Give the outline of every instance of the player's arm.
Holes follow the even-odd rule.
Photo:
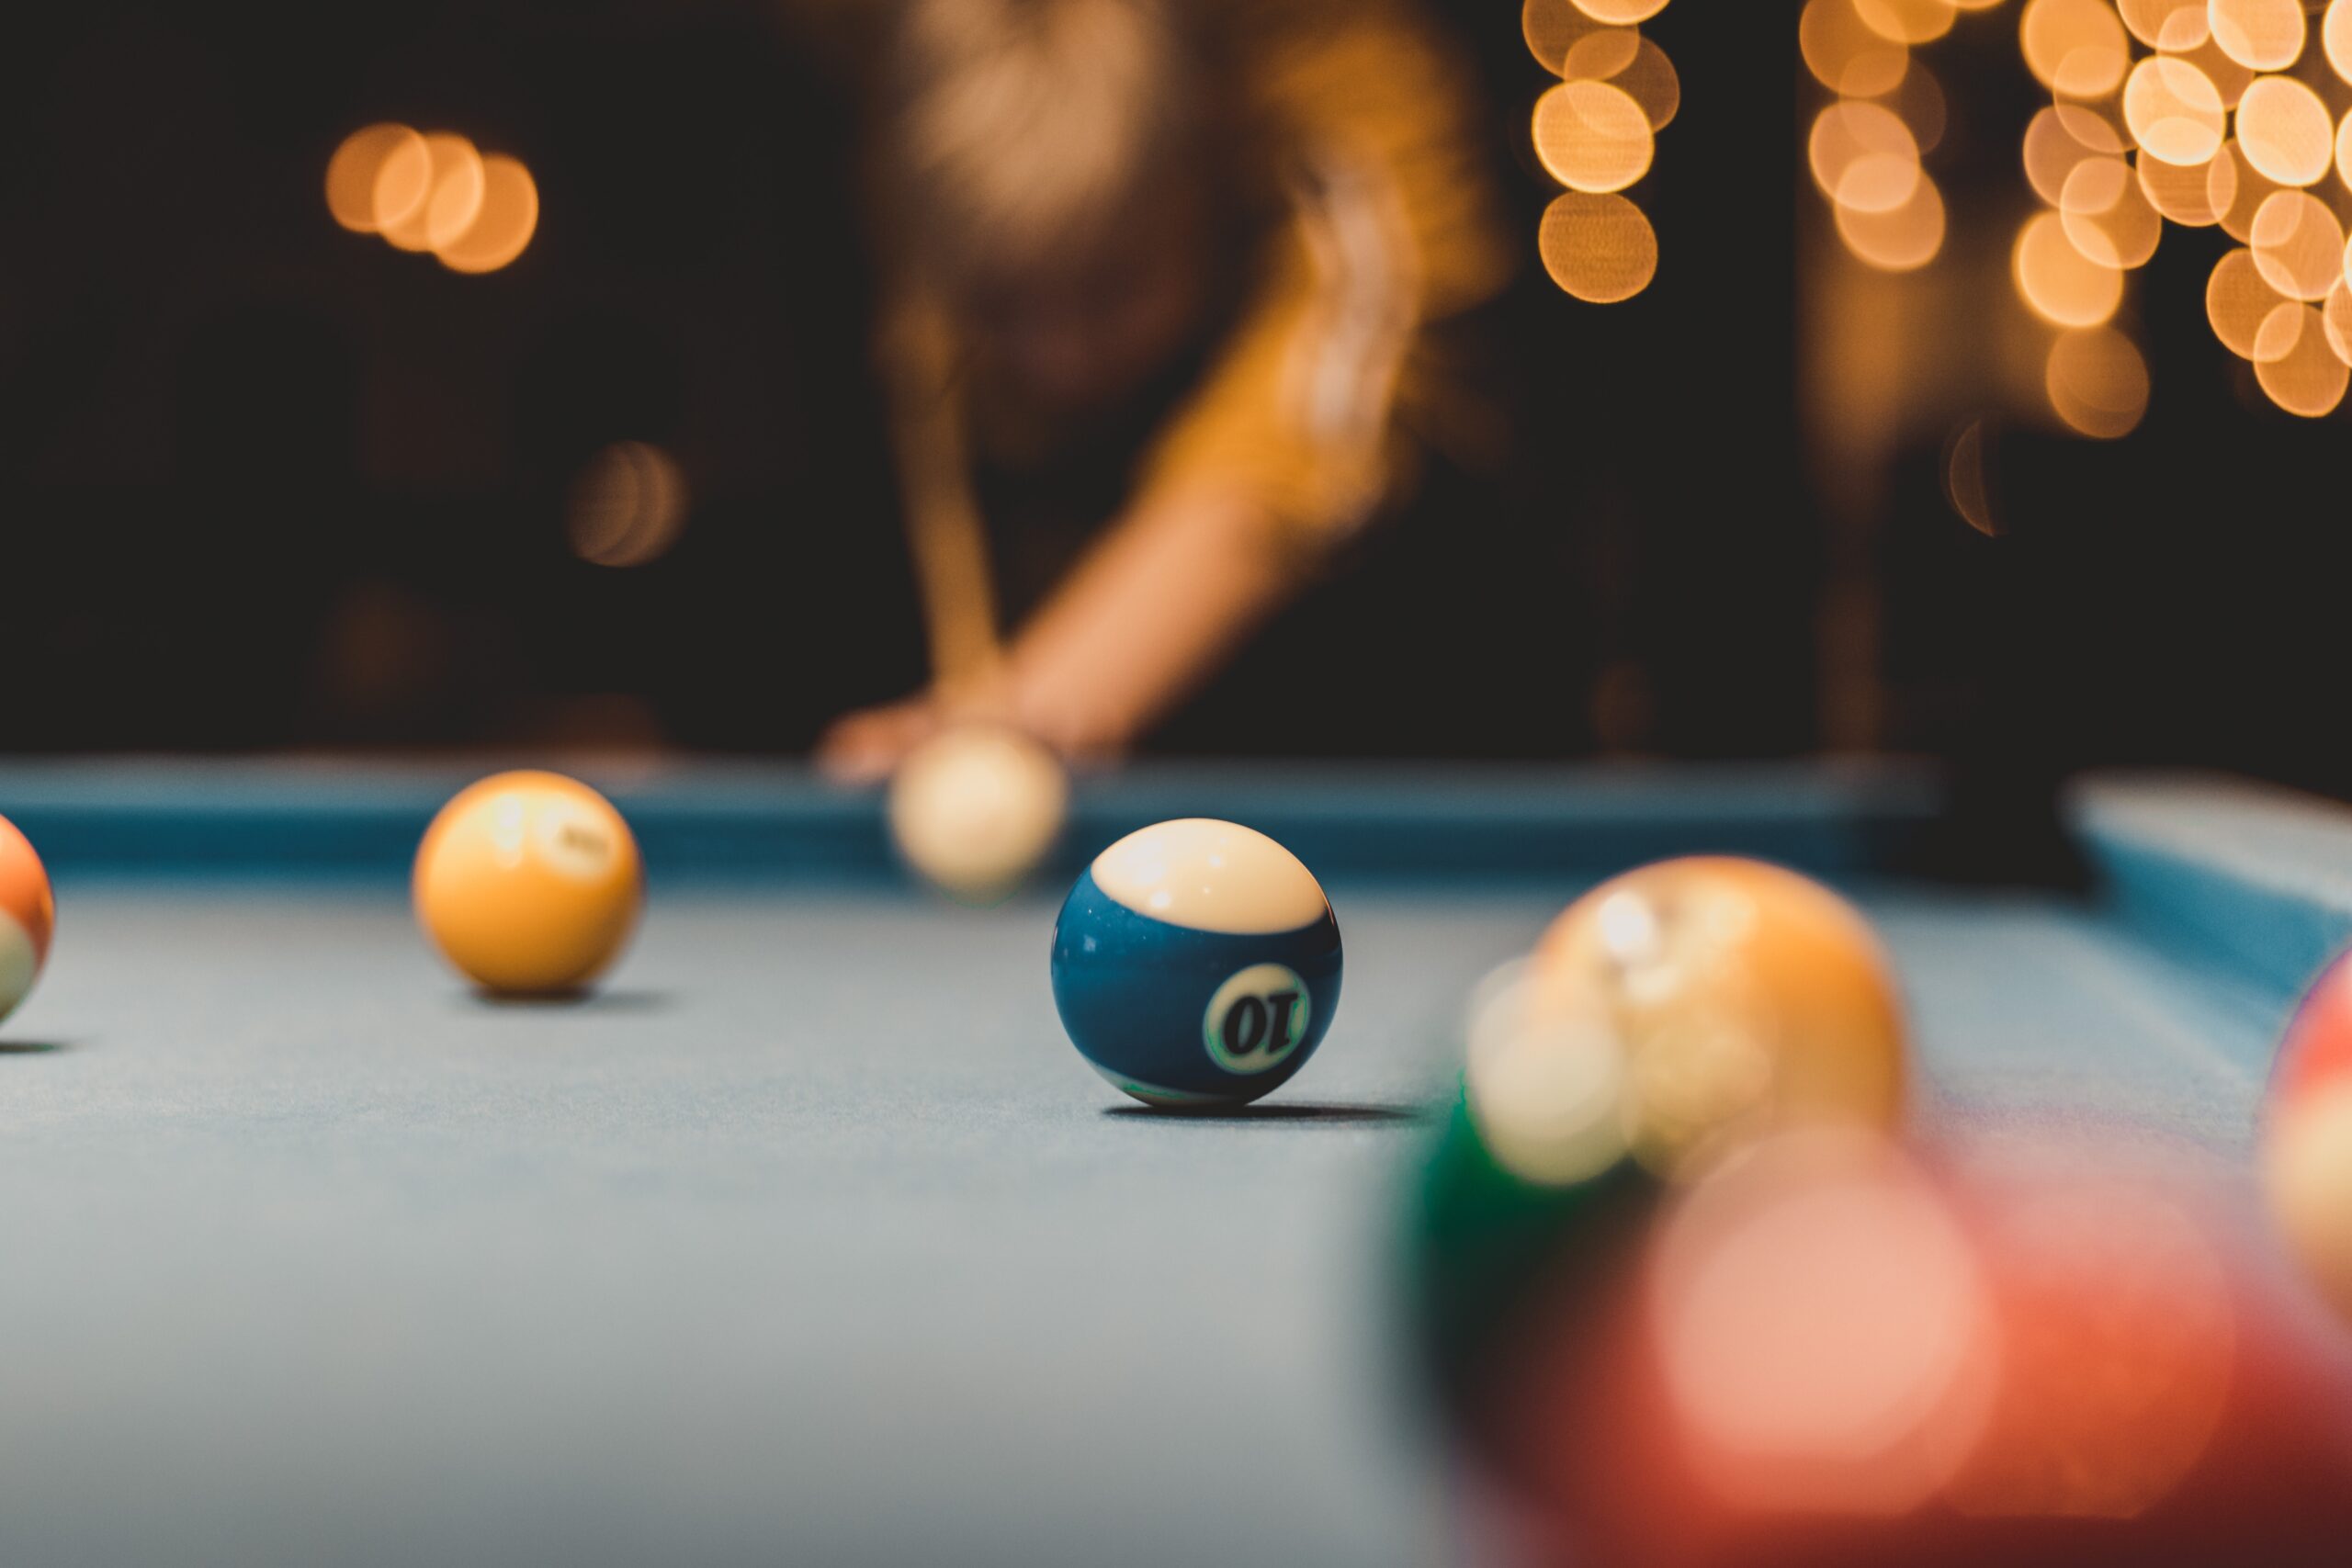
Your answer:
[[[1066,753],[1080,756],[1119,751],[1167,713],[1292,592],[1300,569],[1264,499],[1245,487],[1205,478],[1194,484],[1163,488],[1145,496],[1087,556],[1022,631],[1010,651],[1008,694],[1014,722]]]
[[[1387,495],[1400,402],[1424,400],[1431,389],[1415,354],[1425,327],[1490,295],[1508,269],[1466,122],[1470,96],[1451,56],[1385,6],[1338,12],[1313,48],[1266,51],[1283,63],[1256,86],[1295,152],[1291,220],[1275,245],[1256,301],[1201,390],[1159,441],[1134,504],[1014,641],[1007,671],[1016,719],[1069,750],[1118,750],[1150,728],[1298,589]]]
[[[820,754],[836,773],[876,776],[957,707],[980,705],[1072,751],[1122,750],[1209,675],[1226,653],[1283,604],[1384,498],[1399,402],[1419,401],[1414,352],[1421,328],[1490,294],[1507,267],[1466,129],[1466,95],[1447,55],[1384,6],[1340,11],[1310,49],[1267,51],[1285,62],[1256,89],[1296,151],[1293,220],[1277,241],[1255,300],[1199,391],[1159,441],[1132,504],[1013,640],[1007,660],[965,694],[933,691],[846,720],[826,738]]]
[[[1388,389],[1410,314],[1408,301],[1394,302],[1370,340],[1316,240],[1317,218],[1302,209],[1276,248],[1255,305],[1236,331],[1203,388],[1161,434],[1130,503],[1013,639],[1004,671],[1013,721],[1070,754],[1114,753],[1127,748],[1216,670],[1235,647],[1298,591],[1334,542],[1380,500]]]
[[[1306,243],[1295,233],[1278,247],[1254,304],[1226,345],[1204,387],[1162,434],[1132,501],[1013,638],[1003,658],[957,658],[990,624],[978,520],[960,471],[961,446],[922,412],[930,403],[900,398],[900,466],[937,680],[908,700],[847,716],[820,741],[819,761],[832,775],[852,781],[879,778],[948,718],[974,716],[1012,722],[1069,754],[1115,753],[1126,748],[1220,663],[1223,656],[1296,591],[1340,509],[1363,510],[1368,492],[1360,455],[1306,429],[1297,367],[1317,363],[1333,315]],[[1349,377],[1359,393],[1380,378]]]
[[[1245,486],[1205,478],[1198,483],[1159,489],[1141,500],[1086,556],[1023,628],[990,685],[957,691],[938,684],[910,699],[846,716],[828,734],[820,755],[830,773],[850,780],[881,776],[946,720],[962,713],[1006,720],[1073,757],[1116,753],[1147,730],[1293,592],[1301,567],[1284,529],[1263,498]]]

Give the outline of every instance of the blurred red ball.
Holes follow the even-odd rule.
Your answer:
[[[2230,1187],[2218,1162],[2168,1174],[2160,1150],[1981,1145],[1919,1168],[1896,1155],[1807,1172],[1734,1162],[1662,1224],[1648,1263],[1617,1290],[1577,1303],[1579,1330],[1531,1348],[1511,1428],[1521,1482],[1479,1494],[1487,1545],[1513,1562],[1607,1562],[1634,1568],[1836,1568],[1868,1563],[2100,1565],[2340,1562],[2352,1534],[2352,1342],[2315,1318],[2236,1213],[2210,1195]],[[1919,1233],[1880,1256],[1837,1258],[1823,1249],[1894,1236],[1905,1215]],[[1724,1397],[1676,1383],[1696,1365],[1752,1386]],[[1779,1365],[1737,1372],[1741,1349]],[[1747,1398],[1779,1381],[1781,1407]],[[1678,1338],[1713,1338],[1695,1362]],[[1838,1303],[1823,1292],[1871,1291],[1872,1299]],[[1876,1307],[1902,1319],[1871,1325]]]

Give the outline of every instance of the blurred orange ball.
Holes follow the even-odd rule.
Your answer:
[[[461,791],[437,815],[422,840],[412,886],[417,917],[431,942],[452,964],[486,990],[504,994],[559,994],[592,984],[616,959],[635,926],[642,899],[642,872],[636,841],[617,810],[594,789],[557,773],[524,771],[493,775]]]
[[[54,927],[54,903],[47,874],[32,845],[12,823],[0,817],[0,1020],[5,1020],[28,996],[45,961]]]
[[[1808,878],[1777,866],[1735,857],[1695,857],[1654,863],[1603,884],[1573,904],[1545,932],[1533,954],[1532,974],[1553,1009],[1605,1020],[1624,1056],[1627,1145],[1645,1165],[1670,1177],[1689,1174],[1720,1153],[1768,1130],[1814,1122],[1890,1128],[1902,1115],[1908,1075],[1903,1011],[1892,965],[1866,919],[1849,903]]]

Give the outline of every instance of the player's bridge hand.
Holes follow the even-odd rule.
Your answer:
[[[872,784],[888,779],[907,755],[941,729],[946,717],[935,697],[924,693],[900,701],[848,713],[830,726],[818,741],[813,757],[820,772],[830,780],[842,784]]]
[[[974,682],[946,694],[935,687],[898,701],[852,712],[836,720],[820,738],[813,755],[817,768],[828,780],[850,786],[887,782],[918,750],[947,732],[967,727],[1011,729],[1048,749],[1067,764],[1095,768],[1113,766],[1125,756],[1133,726],[1105,706],[1039,703],[1022,688],[1005,682]]]

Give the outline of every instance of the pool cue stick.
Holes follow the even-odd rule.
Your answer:
[[[901,377],[894,419],[906,527],[935,689],[945,706],[985,706],[1001,688],[1004,661],[983,521],[970,487],[966,447],[956,399],[933,388],[918,392]]]

